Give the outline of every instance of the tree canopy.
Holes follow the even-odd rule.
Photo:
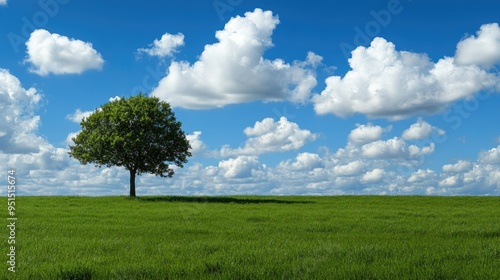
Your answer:
[[[119,98],[104,105],[97,109],[89,116],[83,119],[81,123],[81,131],[72,139],[76,145],[69,146],[69,155],[77,159],[83,164],[94,163],[96,167],[107,166],[124,166],[130,173],[130,196],[136,196],[135,187],[135,176],[144,173],[149,173],[163,177],[173,177],[174,171],[169,164],[173,164],[182,168],[191,155],[189,142],[181,128],[182,123],[176,119],[169,104],[154,97],[149,97],[141,94],[127,98]]]

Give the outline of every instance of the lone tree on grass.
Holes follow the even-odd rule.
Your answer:
[[[94,163],[96,167],[107,166],[124,166],[130,173],[130,197],[136,197],[135,184],[135,176],[144,173],[149,173],[164,177],[170,177],[174,176],[174,170],[168,165],[172,163],[181,168],[187,161],[187,157],[191,156],[189,142],[181,128],[181,122],[177,121],[168,103],[162,101],[154,97],[147,97],[141,93],[128,99],[122,98],[109,102],[93,112],[89,117],[83,119],[81,123],[82,130],[73,139],[75,146],[69,146],[70,150],[69,155],[77,159],[83,164]]]

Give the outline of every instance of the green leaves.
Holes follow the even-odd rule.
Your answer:
[[[70,147],[70,156],[76,158],[83,164],[93,163],[97,166],[123,166],[127,169],[138,174],[149,173],[164,177],[172,177],[175,173],[169,166],[170,162],[182,168],[191,154],[189,151],[190,145],[181,127],[181,122],[177,121],[168,103],[160,101],[157,97],[148,97],[141,93],[128,99],[123,98],[107,103],[81,122],[82,131],[74,138],[75,145]]]

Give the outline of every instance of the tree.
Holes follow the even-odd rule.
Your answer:
[[[76,145],[70,147],[69,155],[84,164],[93,163],[98,167],[124,166],[130,173],[130,197],[136,197],[135,184],[135,176],[144,173],[149,173],[164,177],[170,177],[174,176],[174,170],[168,165],[172,163],[181,168],[187,161],[187,157],[191,156],[189,142],[181,128],[181,122],[177,121],[168,103],[160,101],[157,97],[149,97],[140,93],[136,96],[132,96],[128,99],[122,98],[112,101],[95,110],[91,115],[83,119],[81,123],[82,130],[72,139]]]

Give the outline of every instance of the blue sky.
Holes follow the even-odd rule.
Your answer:
[[[98,168],[82,165],[66,155],[73,136],[78,132],[81,119],[112,98],[132,96],[141,91],[171,103],[191,143],[193,155],[186,166],[169,179],[143,175],[137,179],[137,195],[174,194],[180,195],[263,194],[289,195],[384,194],[450,195],[500,195],[500,130],[497,126],[500,88],[500,4],[496,1],[418,1],[402,0],[366,1],[258,1],[236,0],[184,1],[98,1],[54,0],[26,1],[2,0],[0,5],[0,104],[3,114],[0,118],[0,156],[3,173],[9,168],[17,169],[19,193],[26,195],[126,195],[128,191],[128,172],[122,168]]]

